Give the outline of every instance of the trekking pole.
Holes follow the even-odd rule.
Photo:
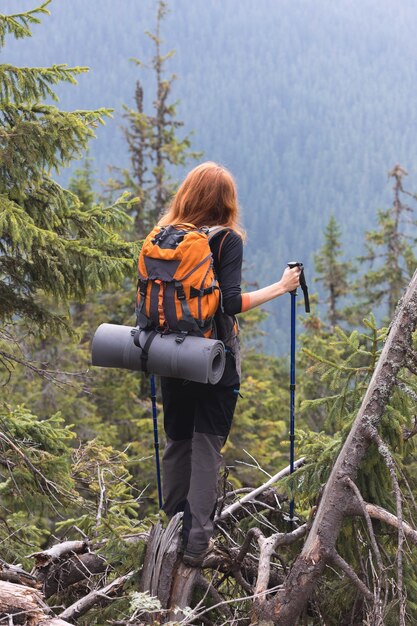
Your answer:
[[[291,332],[290,355],[290,474],[294,473],[295,449],[295,386],[295,359],[296,337],[296,305],[297,289],[290,292],[291,298]],[[286,265],[291,268],[297,267],[301,267],[300,280],[300,286],[303,292],[304,297],[305,311],[310,313],[308,290],[304,274],[303,264],[299,262],[290,262]],[[290,501],[289,514],[289,521],[293,526],[294,516],[294,498]]]
[[[162,509],[163,502],[162,499],[161,474],[160,468],[159,449],[158,426],[157,417],[156,394],[155,376],[151,373],[150,379],[153,423],[154,442],[155,454],[156,469],[157,483],[158,495],[159,509]]]

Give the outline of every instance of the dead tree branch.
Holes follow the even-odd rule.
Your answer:
[[[106,604],[112,601],[130,578],[132,577],[134,572],[131,572],[123,576],[119,577],[103,588],[92,591],[86,596],[73,604],[62,612],[59,617],[64,620],[69,619],[74,620],[83,615],[93,607],[98,604]]]
[[[397,517],[391,513],[380,507],[374,504],[366,503],[366,509],[370,517],[374,519],[377,519],[391,526],[392,526],[398,530],[400,523]],[[405,535],[407,539],[411,541],[415,545],[417,545],[417,531],[413,529],[410,525],[403,521],[402,522],[402,527]]]
[[[361,493],[358,487],[350,477],[346,477],[346,482],[351,488],[355,495],[362,512],[363,516],[365,519],[371,544],[376,558],[379,571],[379,574],[382,575],[383,569],[383,564],[381,555],[376,539],[371,520]]]
[[[252,501],[269,487],[290,473],[290,466],[288,466],[273,476],[265,483],[248,493],[239,500],[225,508],[221,513],[217,520],[223,520],[234,513],[238,509],[244,505],[242,504],[248,503]],[[294,468],[296,469],[304,463],[305,459],[303,457],[294,462]]]
[[[357,575],[351,566],[335,551],[330,558],[330,562],[336,567],[343,571],[346,575],[354,584],[359,590],[366,599],[367,601],[372,602],[374,601],[374,597],[372,592],[369,589]]]
[[[289,533],[277,533],[266,538],[262,534],[258,535],[258,543],[260,547],[260,552],[257,582],[255,588],[256,603],[261,604],[267,600],[264,593],[268,588],[270,576],[271,558],[277,547],[284,545],[290,545],[304,536],[306,532],[306,524]]]
[[[397,380],[400,370],[406,365],[408,348],[412,343],[412,336],[417,324],[417,271],[413,277],[402,300],[398,306],[384,346],[358,413],[343,447],[327,481],[312,527],[302,551],[295,561],[282,587],[268,605],[267,612],[260,611],[259,618],[272,618],[277,626],[293,626],[304,609],[324,571],[326,564],[330,561],[351,497],[351,490],[346,483],[346,476],[354,481],[361,463],[369,447],[372,435],[369,427],[376,428],[383,414]]]
[[[388,468],[390,475],[396,503],[396,508],[398,523],[398,538],[397,561],[397,583],[400,605],[400,622],[399,626],[405,626],[405,599],[403,587],[403,551],[404,535],[402,509],[402,501],[401,492],[396,474],[396,469],[394,461],[388,447],[382,439],[374,426],[372,426],[371,431],[372,437],[376,444],[379,452]]]

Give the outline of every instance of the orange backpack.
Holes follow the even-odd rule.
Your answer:
[[[138,261],[138,270],[139,274],[136,311],[138,327],[145,329],[152,329],[162,332],[180,332],[183,337],[187,334],[210,337],[212,333],[214,317],[220,302],[220,290],[213,269],[213,260],[209,243],[212,236],[225,229],[220,227],[210,229],[206,227],[197,228],[191,224],[185,223],[165,226],[156,226],[145,239]]]

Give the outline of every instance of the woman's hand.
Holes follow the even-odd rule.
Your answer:
[[[242,294],[242,311],[246,311],[252,309],[288,292],[295,290],[301,284],[299,279],[301,272],[300,267],[291,268],[287,267],[283,273],[280,281],[258,290],[248,293]]]
[[[283,293],[290,292],[296,289],[300,286],[300,282],[299,278],[301,273],[301,268],[297,266],[298,267],[291,268],[287,267],[284,271],[282,276],[279,282],[281,286]]]

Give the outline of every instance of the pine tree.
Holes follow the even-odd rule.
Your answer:
[[[155,33],[145,32],[154,45],[154,53],[150,64],[155,76],[156,90],[152,113],[145,112],[143,87],[140,80],[136,81],[135,96],[135,109],[124,106],[124,117],[129,125],[123,129],[130,155],[131,169],[119,170],[122,179],[110,181],[111,189],[128,190],[138,199],[132,209],[136,237],[143,237],[153,226],[165,208],[177,185],[171,177],[171,166],[184,165],[189,158],[196,158],[199,154],[190,150],[190,137],[186,136],[180,139],[177,135],[178,130],[184,123],[177,119],[177,102],[170,102],[175,74],[165,76],[165,63],[175,55],[175,50],[162,53],[161,24],[168,11],[167,3],[158,0]],[[143,62],[136,58],[132,60],[140,70],[147,67]]]
[[[352,264],[348,262],[344,262],[340,260],[342,254],[340,236],[341,238],[341,231],[334,216],[331,216],[324,233],[324,241],[323,245],[315,256],[315,268],[318,275],[316,281],[322,283],[325,290],[325,301],[327,305],[327,318],[332,329],[341,321],[345,320],[345,315],[339,307],[339,301],[351,291],[349,280],[349,275],[352,270]]]
[[[119,199],[114,206],[84,207],[76,196],[53,179],[53,175],[83,153],[95,129],[111,113],[108,109],[65,111],[44,102],[45,97],[57,101],[54,86],[64,81],[76,84],[76,77],[88,68],[57,65],[45,68],[15,67],[4,63],[0,68],[0,139],[1,145],[0,168],[0,318],[3,324],[19,321],[32,331],[48,335],[68,328],[68,301],[84,299],[89,289],[100,289],[111,281],[120,280],[132,270],[133,249],[115,231],[126,223],[126,197]],[[30,35],[30,26],[38,22],[41,15],[48,13],[46,2],[32,11],[0,17],[0,42],[4,45],[6,34],[18,38]],[[5,364],[10,355],[5,351],[2,358]]]

